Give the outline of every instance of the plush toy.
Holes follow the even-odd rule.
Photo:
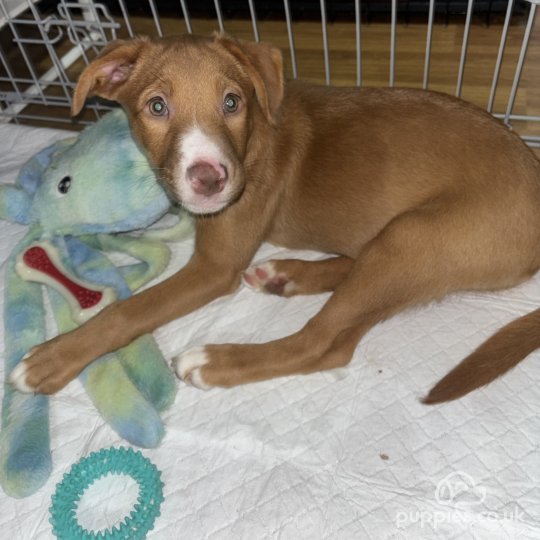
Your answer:
[[[6,265],[5,310],[5,379],[29,350],[47,339],[45,320],[46,312],[41,282],[50,285],[45,287],[59,334],[68,331],[115,298],[122,299],[161,273],[168,264],[170,253],[163,240],[167,235],[148,231],[142,234],[120,234],[149,226],[170,210],[169,201],[156,180],[153,170],[131,137],[125,113],[119,110],[108,114],[77,137],[56,143],[35,155],[22,169],[15,185],[0,185],[0,217],[29,226],[29,230],[9,257]],[[93,362],[78,377],[102,417],[120,436],[136,446],[151,447],[158,445],[165,431],[159,413],[173,402],[176,389],[174,378],[151,336],[142,336],[127,347]],[[33,494],[47,479],[51,470],[48,400],[46,396],[21,393],[5,382],[0,439],[0,482],[5,492],[15,498]],[[104,252],[123,253],[129,255],[129,264],[117,267]],[[184,214],[174,229],[178,238],[191,230],[190,220]]]

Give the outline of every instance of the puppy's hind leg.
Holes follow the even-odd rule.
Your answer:
[[[288,297],[298,295],[316,294],[334,291],[347,276],[354,264],[354,260],[344,255],[317,261],[308,261],[297,259],[272,260],[252,266],[243,273],[243,281],[250,287],[265,293]]]

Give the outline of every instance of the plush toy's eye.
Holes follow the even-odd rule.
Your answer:
[[[57,187],[59,193],[64,194],[68,193],[69,190],[71,186],[72,181],[70,176],[65,176],[59,183]]]
[[[223,109],[225,113],[233,113],[237,111],[240,103],[240,98],[236,94],[228,93],[225,97],[223,104]]]
[[[168,112],[167,106],[163,98],[159,97],[155,97],[148,101],[148,107],[151,114],[155,116],[166,116]]]

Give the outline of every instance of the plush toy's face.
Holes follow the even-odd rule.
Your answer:
[[[154,174],[145,157],[138,148],[131,137],[126,117],[122,111],[116,111],[107,115],[96,124],[82,132],[73,144],[56,152],[44,173],[42,181],[33,199],[31,211],[31,221],[40,223],[45,231],[60,234],[79,234],[105,232],[120,232],[148,226],[164,214],[170,206],[169,200],[157,182]]]

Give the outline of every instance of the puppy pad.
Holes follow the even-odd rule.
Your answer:
[[[500,326],[540,306],[540,275],[519,287],[502,292],[454,294],[443,301],[405,312],[373,329],[361,342],[349,367],[324,373],[278,379],[231,389],[196,390],[180,383],[176,402],[164,416],[168,432],[159,448],[142,452],[160,468],[165,485],[161,517],[148,537],[162,540],[182,538],[222,540],[303,539],[540,539],[540,355],[537,351],[504,378],[456,402],[428,408],[418,400],[441,377]],[[327,295],[281,299],[244,288],[156,331],[157,341],[168,359],[191,346],[227,342],[263,342],[284,336],[300,328],[326,301]],[[75,461],[97,449],[125,444],[102,420],[76,380],[51,399],[53,473],[43,489],[27,499],[17,500],[0,493],[0,529],[5,539],[52,539],[48,510],[55,485]],[[59,131],[0,125],[0,182],[13,182],[19,167],[32,154],[55,139],[69,135]],[[103,516],[124,496],[131,501],[133,495],[111,482],[89,492],[83,524],[98,529],[105,526]],[[1,284],[8,255],[26,228],[2,222],[0,238]],[[257,261],[272,257],[321,258],[314,252],[293,252],[264,245],[255,257]],[[190,240],[175,244],[169,274],[189,260],[194,243]],[[0,364],[0,380],[6,376]]]

